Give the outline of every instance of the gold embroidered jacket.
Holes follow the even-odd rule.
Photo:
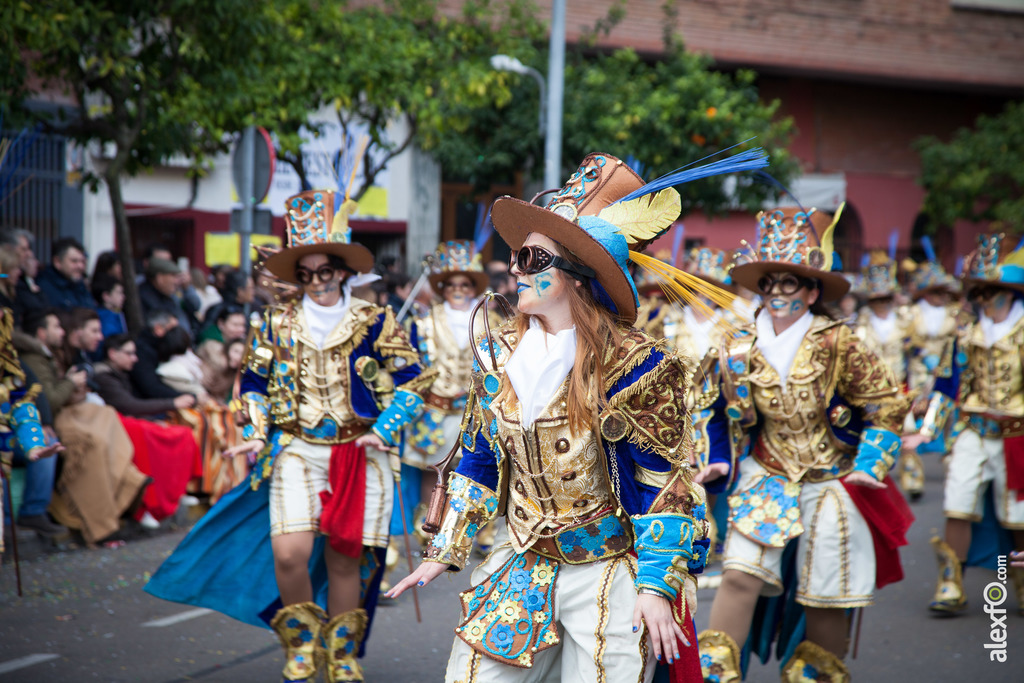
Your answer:
[[[692,364],[638,330],[624,328],[624,344],[607,352],[616,356],[605,377],[608,403],[599,416],[600,431],[573,436],[569,428],[564,400],[567,380],[529,430],[521,427],[518,401],[510,387],[503,392],[502,368],[517,347],[518,335],[512,323],[496,330],[493,345],[481,341],[481,356],[486,359],[493,347],[498,367],[476,373],[463,421],[462,460],[449,482],[449,501],[441,528],[433,540],[428,557],[460,569],[466,564],[476,530],[496,514],[506,514],[511,543],[516,551],[554,552],[565,562],[590,562],[628,550],[637,538],[634,528],[641,517],[657,514],[672,516],[696,533],[689,542],[706,537],[703,489],[693,483],[687,462],[691,447],[687,396]],[[681,587],[691,557],[676,558],[669,583]],[[590,535],[580,529],[600,527]]]
[[[723,363],[722,391],[727,404],[726,412],[734,427],[729,432],[736,459],[750,451],[770,471],[794,481],[822,481],[841,477],[858,468],[881,480],[895,461],[902,424],[909,405],[887,365],[841,322],[815,316],[810,329],[801,342],[786,383],[755,345],[756,335],[753,325],[729,343]]]
[[[311,337],[300,302],[268,307],[252,326],[241,379],[240,402],[249,423],[242,432],[245,439],[263,438],[268,444],[253,474],[255,482],[269,476],[273,454],[293,436],[314,443],[333,444],[350,442],[371,429],[386,443],[396,443],[398,435],[418,409],[437,371],[421,369],[419,358],[390,308],[384,309],[353,297],[346,315],[319,347]]]

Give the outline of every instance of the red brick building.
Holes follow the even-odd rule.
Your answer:
[[[664,0],[629,0],[624,18],[600,44],[604,48],[630,47],[654,57],[662,48],[663,27],[667,25],[683,38],[688,50],[710,54],[720,69],[751,68],[758,72],[760,92],[766,100],[780,99],[782,114],[792,116],[798,129],[792,147],[806,174],[817,175],[832,183],[847,201],[846,215],[837,232],[837,246],[849,267],[856,266],[862,249],[886,245],[891,232],[898,228],[900,252],[908,253],[920,228],[923,191],[916,183],[920,162],[911,142],[924,134],[946,139],[957,128],[971,125],[979,113],[997,113],[1007,101],[1024,94],[1024,2],[1017,0],[681,0],[669,3],[675,16],[666,17]],[[753,222],[748,215],[736,215],[710,224],[700,216],[684,217],[687,238],[720,247],[734,247],[753,236]],[[567,0],[567,41],[572,43],[612,7],[612,0]],[[937,243],[947,267],[973,246],[975,234],[986,226],[966,224],[939,228]],[[550,17],[550,0],[537,0],[540,16]]]

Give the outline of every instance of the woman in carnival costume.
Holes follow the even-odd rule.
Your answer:
[[[741,680],[739,647],[748,641],[758,596],[777,596],[794,586],[783,586],[785,545],[797,539],[795,600],[805,615],[806,638],[793,648],[799,633],[783,633],[781,647],[784,681],[849,680],[844,658],[848,644],[849,609],[871,605],[873,588],[902,577],[896,548],[912,518],[901,494],[885,481],[899,451],[906,401],[890,371],[846,326],[828,316],[822,304],[843,296],[850,284],[830,267],[833,261],[832,235],[837,220],[820,211],[786,208],[760,214],[757,250],[732,270],[733,282],[759,292],[764,302],[753,327],[730,341],[722,353],[722,407],[712,419],[723,426],[711,432],[711,448],[735,455],[735,472],[729,473],[729,464],[712,464],[701,475],[711,485],[715,475],[735,477],[723,563],[723,580],[711,607],[710,628],[699,636],[703,676],[724,683]],[[760,625],[768,643],[752,643],[765,659],[776,629],[774,619]]]
[[[928,260],[916,265],[911,276],[913,303],[909,308],[908,390],[915,399],[904,426],[904,432],[909,434],[920,430],[938,373],[948,376],[953,362],[953,348],[960,329],[968,323],[968,316],[964,314],[958,301],[959,286],[956,278],[948,274],[937,260],[930,240],[927,236],[920,238]],[[950,420],[947,428],[935,438],[921,444],[914,449],[903,448],[901,459],[905,464],[914,460],[914,466],[904,466],[900,476],[902,489],[914,500],[923,495],[924,471],[920,455],[929,453],[948,454],[953,441],[954,420]]]
[[[152,579],[146,589],[158,597],[217,609],[248,623],[271,626],[286,651],[284,681],[314,680],[321,650],[326,650],[326,681],[363,681],[356,655],[361,652],[376,601],[391,512],[394,483],[388,453],[421,404],[435,372],[422,370],[418,356],[392,312],[351,296],[351,288],[363,282],[374,263],[367,248],[350,242],[349,217],[356,203],[332,191],[308,191],[286,201],[289,246],[266,259],[264,267],[277,277],[301,287],[301,301],[269,306],[253,324],[240,387],[240,410],[247,418],[243,442],[225,454],[256,456],[251,480],[230,492],[193,530]]]
[[[457,442],[471,380],[473,357],[471,346],[472,338],[483,332],[482,328],[470,333],[470,321],[473,309],[490,282],[472,241],[449,241],[440,244],[429,261],[431,269],[428,278],[431,288],[442,297],[442,301],[434,304],[426,313],[412,322],[411,338],[426,366],[437,369],[437,377],[426,396],[422,414],[409,428],[403,461],[421,471],[420,501],[413,516],[418,534],[437,476],[429,466],[439,464]]]
[[[934,386],[920,434],[906,439],[914,446],[941,435],[958,407],[966,426],[955,439],[947,466],[943,508],[945,519],[944,538],[932,538],[939,565],[939,578],[930,609],[941,614],[956,614],[968,607],[961,576],[965,563],[984,564],[1014,547],[1024,547],[1024,343],[1024,247],[1003,234],[978,235],[978,248],[965,259],[964,284],[980,310],[978,322],[968,326],[951,352],[936,365]],[[976,524],[988,517],[986,500],[991,495],[997,527],[1004,531],[984,535],[975,533],[986,527]],[[1019,608],[1024,614],[1024,570],[1014,567],[1009,571],[1017,590]]]
[[[890,243],[890,251],[875,249],[865,256],[863,265],[860,292],[866,300],[866,306],[858,315],[854,331],[883,362],[892,370],[897,383],[905,392],[909,389],[908,378],[912,321],[909,309],[896,305],[896,297],[899,287],[897,280],[897,264],[895,258],[896,243],[894,238]],[[923,463],[915,451],[905,450],[897,465],[898,479],[901,489],[914,501],[923,493],[924,483]]]
[[[494,226],[513,250],[509,272],[519,281],[519,315],[479,343],[478,363],[463,423],[462,460],[447,482],[448,501],[425,562],[391,591],[393,595],[465,566],[476,529],[499,513],[505,513],[510,541],[497,547],[472,575],[473,587],[462,594],[463,611],[445,676],[447,681],[651,681],[657,660],[671,663],[675,681],[701,678],[693,642],[694,574],[703,567],[707,544],[703,488],[693,485],[688,464],[691,427],[686,402],[693,363],[632,326],[639,300],[628,268],[629,260],[657,272],[680,288],[706,284],[638,252],[669,227],[680,211],[679,195],[671,186],[695,176],[762,166],[766,161],[758,150],[719,163],[671,175],[647,185],[621,160],[606,154],[591,154],[545,208],[504,196],[491,207]]]

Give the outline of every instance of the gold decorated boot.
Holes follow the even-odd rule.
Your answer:
[[[368,620],[366,611],[362,609],[355,609],[340,614],[332,618],[324,628],[323,634],[326,653],[326,680],[330,683],[337,683],[353,681],[363,681],[362,671],[356,659]]]
[[[702,675],[705,682],[722,683],[739,683],[741,679],[739,660],[739,648],[731,637],[723,631],[704,630],[698,637],[698,643]]]
[[[967,603],[963,588],[961,563],[950,546],[938,537],[933,537],[931,543],[935,550],[939,566],[939,575],[935,595],[929,606],[930,610],[945,614],[954,614],[966,608]]]
[[[903,463],[900,478],[900,486],[912,501],[916,501],[922,496],[924,489],[924,470],[923,463],[920,456],[917,452],[908,450],[900,454]]]
[[[850,682],[850,674],[843,661],[834,654],[826,650],[812,641],[804,640],[798,644],[793,655],[783,668],[781,679],[783,683],[809,683],[813,682],[846,683]]]
[[[311,682],[316,678],[317,666],[317,651],[322,627],[327,619],[326,613],[316,603],[304,602],[285,606],[278,610],[270,625],[277,635],[285,650],[285,664],[282,675],[285,682]]]

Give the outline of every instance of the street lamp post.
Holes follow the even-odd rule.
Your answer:
[[[505,71],[533,77],[538,85],[540,94],[539,125],[539,131],[541,135],[546,137],[546,83],[542,74],[536,69],[525,65],[518,59],[509,55],[499,54],[490,57],[490,64],[496,71]]]

